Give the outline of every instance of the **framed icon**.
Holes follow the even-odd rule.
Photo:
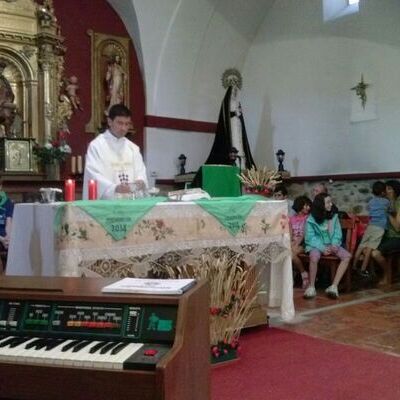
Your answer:
[[[3,164],[3,170],[7,172],[29,172],[33,170],[32,155],[33,139],[26,139],[18,138],[12,139],[4,138],[2,141],[2,145],[3,149],[1,149],[4,155]]]

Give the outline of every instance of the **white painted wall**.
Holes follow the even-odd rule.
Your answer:
[[[397,70],[400,63],[400,2],[396,0],[361,0],[359,13],[326,23],[323,22],[322,0],[125,0],[125,9],[118,0],[109,0],[111,4],[118,2],[117,12],[126,14],[123,20],[129,25],[129,9],[136,13],[138,29],[127,29],[140,43],[147,102],[147,114],[152,115],[216,122],[224,91],[220,82],[221,73],[230,66],[242,69],[244,81],[242,100],[250,143],[258,164],[271,166],[276,163],[274,154],[279,147],[287,153],[286,167],[296,175],[385,171],[399,170],[398,159],[400,116],[400,75]],[[214,135],[147,128],[145,156],[149,171],[156,171],[159,178],[172,178],[177,172],[176,159],[182,152],[188,156],[187,170],[194,170],[207,158]],[[349,90],[360,80],[361,72],[371,86],[368,90],[368,105],[376,102],[378,119],[354,123],[350,122],[355,93]]]
[[[135,12],[139,30],[136,39],[140,36],[146,94],[146,114],[153,115],[213,122],[217,122],[220,104],[226,91],[221,86],[221,77],[224,70],[233,66],[241,69],[246,58],[248,50],[257,30],[273,0],[134,0],[122,2],[118,0],[108,0],[123,18],[129,32],[134,32],[128,26],[131,12]],[[177,172],[176,159],[183,152],[187,157],[187,170],[197,170],[207,157],[213,142],[214,135],[195,132],[179,132],[162,129],[147,128],[146,133],[145,157],[148,170],[157,172],[158,178],[172,178]]]
[[[400,146],[400,113],[396,111],[400,106],[400,75],[396,71],[396,65],[400,65],[400,49],[389,46],[344,38],[317,38],[267,43],[249,56],[246,74],[252,78],[246,91],[248,110],[248,131],[258,133],[251,138],[257,162],[273,165],[275,161],[274,153],[281,147],[286,153],[286,168],[299,175],[385,171],[397,171],[399,167],[398,150]],[[349,90],[360,80],[361,72],[372,87],[367,89],[367,102],[375,101],[371,94],[375,92],[378,119],[355,123],[350,122],[353,91]],[[268,54],[262,63],[259,59]]]
[[[244,74],[247,84],[244,92],[247,109],[248,131],[252,133],[251,142],[257,164],[276,164],[274,153],[281,147],[286,153],[285,167],[295,175],[312,175],[338,173],[399,171],[400,122],[400,75],[397,71],[400,64],[399,25],[390,23],[400,19],[400,2],[391,0],[360,2],[360,15],[353,15],[334,22],[323,24],[319,2],[311,0],[299,3],[292,0],[279,0],[270,10],[250,50],[244,68]],[[368,106],[376,102],[378,119],[354,123],[350,122],[355,93],[349,89],[359,83],[362,72],[366,82],[373,85],[367,89]]]

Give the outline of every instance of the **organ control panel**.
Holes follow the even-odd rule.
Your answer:
[[[24,301],[0,300],[0,334],[6,333],[15,335],[34,334],[38,336],[64,336],[82,338],[89,336],[94,339],[99,338],[117,339],[141,342],[172,344],[175,334],[177,311],[177,307],[156,305],[118,305],[110,304],[62,302]]]
[[[129,399],[152,400],[210,400],[209,285],[205,282],[199,282],[191,289],[179,296],[159,296],[116,294],[104,294],[101,289],[117,279],[94,279],[50,277],[6,277],[0,277],[0,400],[89,400],[124,400]]]

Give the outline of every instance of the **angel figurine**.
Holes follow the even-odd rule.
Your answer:
[[[77,93],[78,93],[79,87],[78,82],[78,78],[75,76],[71,76],[67,81],[66,83],[65,90],[68,97],[74,110],[78,109],[82,111],[83,110],[80,103],[80,99]]]

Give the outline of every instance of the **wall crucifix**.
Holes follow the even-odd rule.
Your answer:
[[[351,90],[355,90],[356,95],[360,98],[363,109],[365,109],[365,107],[367,99],[367,95],[366,90],[370,85],[370,84],[364,82],[363,74],[361,74],[361,81],[357,83],[358,84],[350,89]]]

